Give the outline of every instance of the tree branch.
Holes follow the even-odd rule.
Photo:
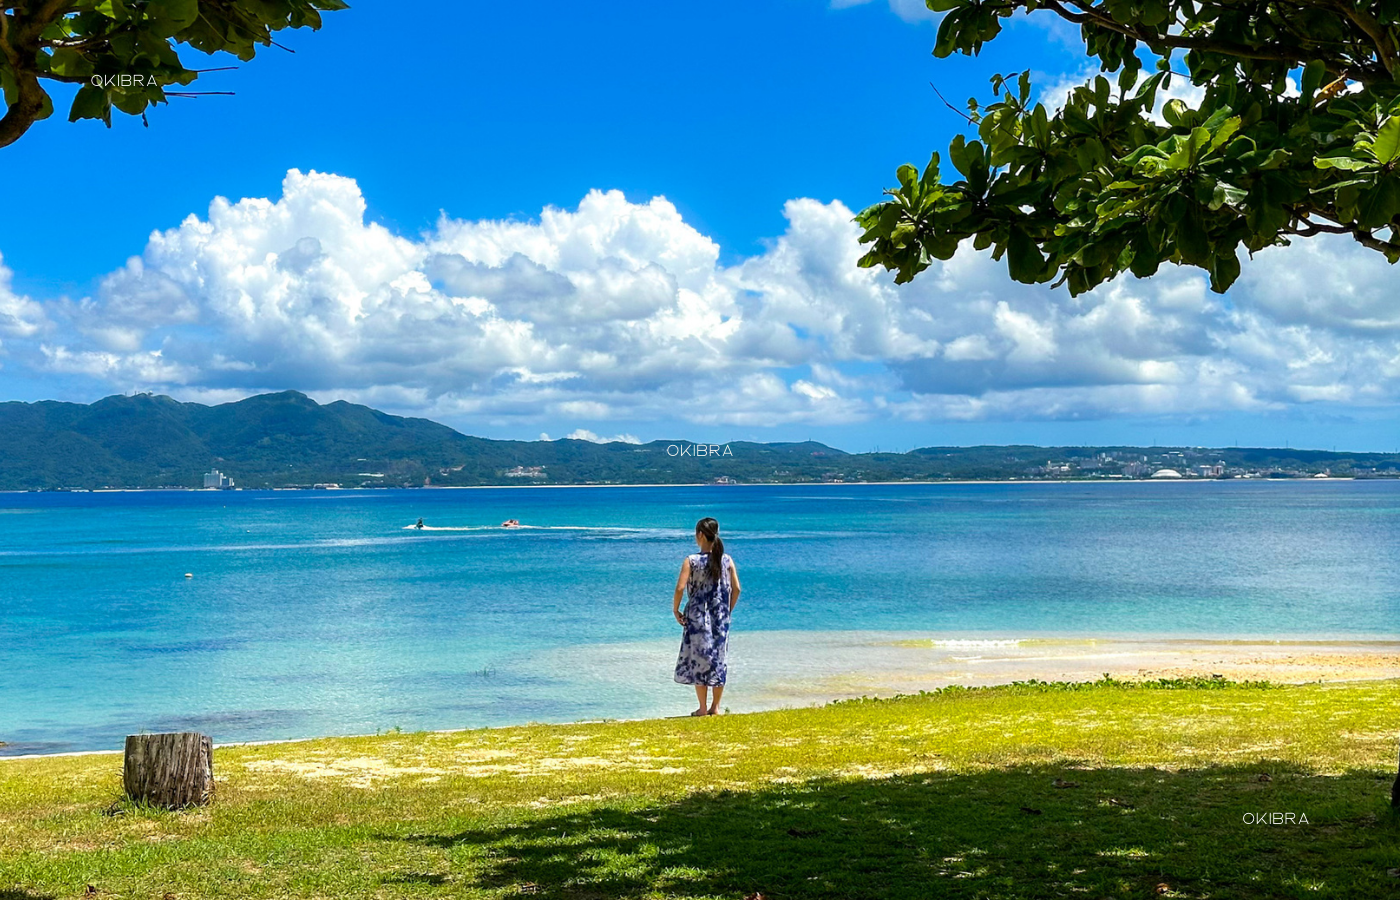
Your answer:
[[[934,83],[930,82],[930,86],[943,104],[970,124],[976,124],[975,120],[969,115],[951,104],[938,89]]]
[[[1383,253],[1393,253],[1400,252],[1400,243],[1379,239],[1372,231],[1353,224],[1341,222],[1328,210],[1308,210],[1299,214],[1300,222],[1283,231],[1288,234],[1293,234],[1304,237],[1309,237],[1324,233],[1349,235],[1364,247]],[[1310,217],[1316,215],[1330,220],[1333,224],[1324,224],[1311,221]],[[1298,229],[1297,224],[1307,224],[1307,230]]]
[[[40,52],[41,35],[45,29],[61,16],[75,9],[70,0],[43,0],[34,8],[25,7],[22,13],[17,6],[14,13],[0,13],[0,51],[15,81],[17,97],[0,120],[0,149],[18,141],[44,112],[50,101],[40,82],[34,63]]]
[[[3,118],[0,118],[0,148],[8,146],[23,136],[43,112],[47,96],[34,73],[25,71],[14,72],[18,95],[14,103],[8,107]]]
[[[1294,63],[1306,56],[1302,47],[1293,47],[1277,50],[1210,39],[1201,39],[1148,31],[1135,27],[1123,25],[1087,0],[1068,0],[1076,7],[1092,17],[1095,23],[1132,37],[1151,47],[1155,45],[1170,48],[1222,53],[1243,58]]]
[[[1305,220],[1285,229],[1286,233],[1306,237],[1311,237],[1320,234],[1351,234],[1353,230],[1343,226],[1324,225]],[[1307,230],[1302,230],[1297,225],[1307,225]]]
[[[1281,48],[1250,45],[1212,39],[1169,34],[1122,23],[1089,0],[1067,0],[1079,13],[1068,9],[1058,0],[1046,0],[1042,5],[1068,21],[1081,26],[1101,27],[1137,40],[1162,55],[1164,49],[1179,49],[1218,53],[1254,60],[1300,64],[1316,54],[1301,44],[1287,45]],[[1375,67],[1333,51],[1325,61],[1335,71],[1346,67],[1369,74],[1368,81],[1380,80],[1383,76]],[[1318,46],[1301,35],[1293,33],[1292,38]],[[1392,74],[1387,64],[1384,75],[1389,78]]]
[[[108,33],[104,33],[77,40],[47,40],[41,41],[41,46],[59,49],[69,49],[80,50],[108,43],[112,35]]]
[[[71,0],[43,0],[32,11],[26,7],[23,15],[18,17],[20,26],[17,35],[17,43],[32,44],[37,45],[43,30],[63,15],[77,11],[77,6],[71,3]]]
[[[6,63],[12,67],[18,62],[17,57],[9,41],[10,23],[11,17],[0,10],[0,53],[4,58]]]
[[[1392,253],[1400,253],[1400,244],[1393,241],[1383,241],[1363,229],[1357,229],[1352,232],[1352,238],[1365,247],[1385,254]]]
[[[1375,46],[1378,58],[1393,79],[1396,75],[1397,67],[1400,63],[1397,59],[1396,45],[1389,35],[1389,30],[1367,11],[1345,2],[1337,2],[1332,5],[1340,11],[1368,36]]]

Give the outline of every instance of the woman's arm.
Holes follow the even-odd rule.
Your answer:
[[[737,605],[741,591],[741,587],[736,567],[731,558],[730,563],[731,594],[729,607],[731,612]]]
[[[679,624],[686,625],[685,618],[680,610],[680,603],[689,580],[690,568],[690,558],[686,557],[682,563],[673,596],[673,615]]]

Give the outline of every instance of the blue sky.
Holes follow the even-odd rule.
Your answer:
[[[900,162],[922,162],[962,124],[928,87],[932,80],[956,104],[985,93],[988,75],[1031,67],[1048,102],[1086,72],[1070,31],[1024,21],[974,59],[933,60],[934,17],[910,1],[750,0],[704,4],[445,3],[405,5],[361,0],[314,32],[284,33],[295,54],[269,50],[237,71],[208,74],[198,87],[237,95],[174,101],[140,121],[42,123],[5,151],[7,208],[33,211],[23,227],[0,232],[0,398],[89,400],[120,391],[153,390],[208,403],[286,387],[433,418],[482,436],[821,440],[853,450],[978,443],[1250,444],[1394,449],[1393,410],[1400,365],[1385,266],[1338,242],[1261,254],[1228,298],[1207,295],[1191,270],[1110,286],[1085,299],[1010,283],[999,267],[968,251],[903,290],[882,273],[856,272],[850,213],[878,199]]]
[[[700,5],[611,0],[604,4],[460,2],[405,4],[358,0],[349,11],[327,15],[322,32],[283,32],[295,54],[268,51],[238,71],[207,74],[199,89],[236,91],[237,96],[174,101],[152,113],[150,129],[122,116],[110,132],[99,123],[43,123],[6,153],[7,168],[49,175],[13,184],[12,200],[42,210],[73,189],[81,192],[83,209],[77,217],[39,215],[35,228],[4,236],[2,249],[21,291],[80,291],[140,250],[149,231],[172,227],[215,197],[273,197],[289,168],[332,172],[356,179],[368,200],[370,217],[408,235],[433,226],[441,209],[459,218],[535,217],[545,205],[574,206],[591,188],[618,189],[635,201],[663,195],[731,258],[754,253],[783,229],[782,204],[793,197],[841,198],[854,207],[877,201],[899,163],[918,160],[951,135],[958,119],[939,104],[928,86],[933,79],[960,97],[985,87],[987,76],[1032,54],[1040,66],[1077,66],[1077,58],[1046,42],[1040,29],[1021,29],[981,60],[932,60],[932,23],[906,24],[881,2],[834,10],[819,0],[732,0]]]

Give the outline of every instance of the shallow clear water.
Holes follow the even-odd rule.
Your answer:
[[[278,492],[0,494],[0,736],[7,754],[118,747],[124,734],[140,730],[198,729],[223,742],[332,734],[653,715],[684,707],[690,690],[668,681],[679,630],[669,615],[670,591],[697,518],[715,515],[740,569],[745,592],[733,625],[748,654],[763,653],[755,632],[870,630],[1023,637],[1046,634],[1385,637],[1400,633],[1400,482],[1305,482],[881,485]],[[633,684],[615,677],[619,660],[632,657],[649,646]],[[495,526],[508,517],[537,527],[506,531]],[[734,659],[730,682],[744,678],[742,658]],[[438,531],[407,529],[420,515]]]

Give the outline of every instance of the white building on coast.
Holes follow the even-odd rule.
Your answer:
[[[234,481],[216,469],[211,469],[211,471],[203,476],[203,485],[205,489],[230,489],[234,488]]]

